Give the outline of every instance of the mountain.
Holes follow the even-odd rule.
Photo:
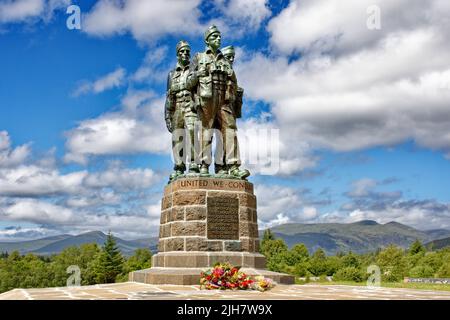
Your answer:
[[[320,246],[328,254],[335,254],[340,251],[346,252],[351,251],[357,253],[364,253],[373,251],[391,244],[406,248],[417,239],[423,242],[427,242],[435,240],[443,235],[450,236],[450,230],[440,229],[441,230],[421,231],[397,222],[390,222],[383,225],[371,220],[364,220],[350,224],[336,223],[304,224],[293,223],[281,225],[271,228],[271,230],[276,237],[284,239],[284,240],[290,248],[297,243],[304,243],[308,248],[310,252],[315,252]]]
[[[425,247],[430,249],[437,250],[441,249],[445,247],[450,247],[450,237],[446,237],[448,238],[439,239],[431,241],[425,244]]]
[[[71,246],[79,246],[86,243],[95,243],[101,246],[106,242],[107,235],[99,231],[93,231],[74,236],[70,235],[63,235],[28,241],[16,242],[0,242],[0,252],[11,252],[17,249],[21,254],[32,253],[40,255],[47,255],[56,254]],[[114,236],[118,247],[125,256],[131,256],[137,248],[149,248],[154,253],[156,253],[158,239],[157,237],[137,240],[124,240]]]

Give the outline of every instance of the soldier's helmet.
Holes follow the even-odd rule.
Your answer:
[[[223,55],[227,55],[231,54],[233,55],[235,54],[235,50],[233,46],[231,45],[229,46],[223,47],[221,50],[221,51]]]
[[[177,55],[178,53],[181,49],[186,47],[190,49],[190,46],[188,42],[184,40],[180,40],[182,41],[179,41],[176,47],[176,51]]]
[[[220,33],[219,29],[214,25],[211,26],[205,31],[204,36],[204,40],[207,41],[208,37],[212,34],[217,32]]]

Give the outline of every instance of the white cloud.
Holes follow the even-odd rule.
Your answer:
[[[28,18],[33,17],[40,15],[43,11],[45,6],[45,0],[18,0],[16,1],[7,1],[0,4],[0,22],[7,22],[22,21]]]
[[[115,70],[100,78],[92,82],[88,81],[83,81],[75,90],[73,94],[74,96],[78,96],[83,94],[92,93],[100,93],[104,91],[122,86],[125,80],[126,74],[126,70],[120,67]]]
[[[11,205],[3,209],[0,215],[4,219],[16,221],[25,221],[34,223],[51,224],[61,224],[73,219],[74,215],[73,211],[67,208],[42,201],[34,199],[18,199]]]
[[[30,148],[29,144],[22,145],[17,147],[13,149],[11,147],[11,143],[10,138],[8,132],[4,131],[0,131],[0,168],[5,167],[10,167],[15,166],[21,164],[29,157],[30,153]]]
[[[198,7],[200,0],[177,0],[169,2],[162,0],[152,0],[148,1],[134,0],[125,0],[121,1],[109,0],[99,0],[91,10],[83,18],[83,30],[89,34],[97,36],[108,36],[130,32],[138,41],[150,42],[155,40],[160,36],[168,34],[174,34],[178,35],[198,32],[203,29],[198,22],[200,14]]]
[[[349,196],[354,197],[361,197],[368,196],[370,192],[376,185],[377,187],[377,181],[376,181],[372,179],[364,178],[366,179],[361,179],[356,181],[352,183],[352,189],[348,194]]]
[[[271,41],[278,54],[268,56],[258,53],[237,59],[237,75],[249,98],[267,102],[272,106],[273,126],[280,128],[280,136],[283,144],[287,145],[291,157],[304,154],[305,150],[328,149],[343,152],[379,146],[390,146],[412,139],[422,146],[450,153],[450,114],[447,109],[450,98],[450,41],[445,14],[449,2],[434,0],[428,5],[421,1],[412,1],[412,8],[403,1],[379,1],[382,11],[382,30],[371,37],[367,35],[365,7],[361,15],[357,13],[369,2],[363,1],[347,12],[348,5],[328,0],[299,2],[295,1],[270,22]],[[303,55],[299,58],[287,57],[293,51],[300,51]],[[331,42],[324,47],[322,39],[329,37]],[[314,19],[324,11],[323,19]],[[299,167],[292,168],[291,172],[303,170]],[[330,29],[340,34],[329,33]],[[358,24],[360,31],[354,31]],[[411,23],[417,18],[419,23]],[[334,13],[335,6],[340,8]],[[411,13],[414,19],[407,17]]]
[[[142,99],[142,92],[139,91],[131,93],[140,96],[136,98],[130,98],[124,103],[128,103],[128,107],[138,102],[143,104],[135,108],[130,108],[117,112],[112,112],[104,114],[97,118],[83,121],[78,127],[68,132],[66,146],[68,152],[65,157],[65,160],[70,162],[87,163],[89,156],[144,153],[169,153],[171,149],[170,143],[171,139],[165,125],[163,113],[164,105],[164,98],[148,99]]]
[[[260,28],[264,20],[271,16],[271,11],[267,0],[231,0],[227,1],[221,0],[216,0],[215,5],[221,13],[221,17],[210,22],[211,23],[217,25],[221,31],[225,34],[224,40],[229,39],[235,39],[254,32]]]
[[[70,4],[72,0],[4,0],[0,5],[0,23],[11,23],[28,22],[32,20],[36,21],[41,20],[48,21],[52,18],[54,11],[63,8],[67,8]]]

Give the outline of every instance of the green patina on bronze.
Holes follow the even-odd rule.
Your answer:
[[[209,176],[209,166],[212,161],[212,143],[214,128],[216,131],[216,139],[217,149],[214,157],[215,169],[215,177],[226,178],[245,179],[251,174],[247,169],[239,169],[241,165],[237,135],[236,119],[241,117],[242,100],[244,90],[238,86],[237,78],[233,68],[233,64],[235,56],[234,47],[230,46],[225,47],[223,52],[219,49],[221,45],[221,34],[216,26],[211,26],[203,33],[206,47],[204,52],[196,53],[194,57],[190,63],[190,47],[186,41],[180,41],[176,49],[178,60],[176,68],[169,73],[168,77],[165,110],[165,119],[168,130],[173,133],[172,138],[173,155],[175,160],[174,171],[170,177],[170,181],[186,176]],[[189,141],[190,156],[188,160],[183,153],[186,148],[177,148],[182,144],[186,145]],[[174,133],[183,128],[188,134],[182,137]],[[195,129],[195,123],[200,124],[201,129],[198,135]],[[194,149],[195,144],[201,148],[198,152]],[[188,173],[184,173],[188,166]]]

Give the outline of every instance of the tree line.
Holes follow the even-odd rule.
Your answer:
[[[111,233],[110,232],[104,244],[101,248],[96,243],[84,244],[78,247],[75,246],[64,249],[61,253],[50,256],[39,256],[30,253],[22,256],[18,251],[0,254],[0,293],[11,290],[15,288],[28,288],[61,287],[66,286],[68,277],[71,275],[66,272],[68,267],[74,265],[80,267],[80,285],[90,285],[104,283],[110,283],[118,281],[127,281],[129,272],[151,267],[151,253],[149,249],[137,249],[132,257],[126,258],[121,254]]]
[[[364,254],[358,254],[351,252],[345,253],[341,252],[333,256],[327,256],[323,249],[319,248],[312,255],[304,244],[296,244],[290,250],[283,239],[276,239],[268,228],[264,233],[261,243],[261,253],[267,257],[267,269],[274,271],[288,273],[300,277],[309,277],[332,276],[334,281],[347,281],[362,282],[367,280],[369,276],[366,269],[371,265],[377,265],[381,272],[381,282],[395,282],[402,281],[405,277],[422,278],[450,278],[450,247],[435,251],[427,250],[419,240],[415,241],[407,250],[394,245],[390,245],[375,252]]]

